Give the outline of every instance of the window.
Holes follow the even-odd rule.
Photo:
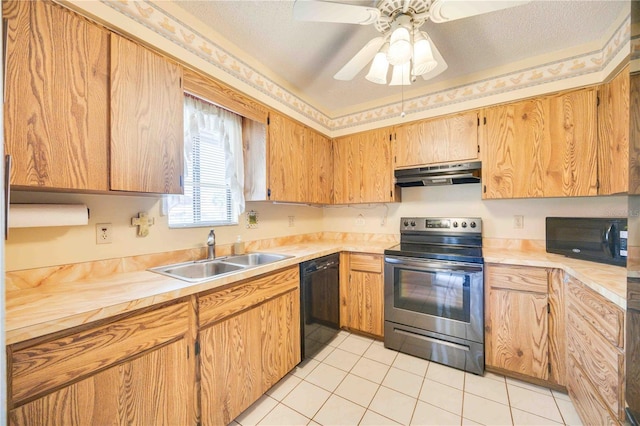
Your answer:
[[[238,215],[244,211],[241,117],[207,102],[189,95],[185,95],[184,119],[185,127],[185,166],[184,195],[167,197],[169,227],[190,227],[237,224]]]

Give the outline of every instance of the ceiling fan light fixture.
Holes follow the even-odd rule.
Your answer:
[[[393,69],[391,81],[389,84],[391,86],[399,86],[411,85],[411,81],[410,70],[411,64],[408,62],[402,65],[394,66]]]
[[[389,49],[387,56],[388,61],[392,66],[401,65],[408,62],[412,56],[412,52],[411,35],[409,29],[399,21],[394,22],[395,28],[392,30]]]
[[[417,30],[414,37],[413,54],[413,64],[412,75],[416,76],[418,75],[422,75],[429,72],[435,68],[438,64],[434,57],[430,42],[427,34]]]
[[[389,65],[387,58],[387,53],[389,48],[389,44],[387,41],[376,54],[373,60],[370,68],[368,73],[365,78],[370,81],[377,84],[387,84],[387,77]]]

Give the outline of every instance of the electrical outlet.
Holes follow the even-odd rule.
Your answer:
[[[365,220],[363,215],[361,214],[360,213],[356,219],[356,226],[364,226],[365,224]]]
[[[295,225],[295,216],[288,216],[288,219],[289,227],[294,227]]]
[[[522,215],[514,215],[513,220],[513,225],[514,229],[523,229],[524,225],[524,216]]]
[[[112,243],[112,224],[108,223],[103,223],[101,224],[96,224],[96,244],[107,244]]]

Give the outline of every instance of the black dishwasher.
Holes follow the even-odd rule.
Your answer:
[[[312,356],[324,347],[339,331],[340,324],[339,303],[339,253],[334,254],[304,262],[300,264],[301,287],[301,351],[302,359]]]

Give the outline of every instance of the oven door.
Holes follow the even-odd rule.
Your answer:
[[[483,265],[422,259],[387,255],[385,259],[385,296],[385,320],[413,327],[480,343],[484,342],[483,317]]]

